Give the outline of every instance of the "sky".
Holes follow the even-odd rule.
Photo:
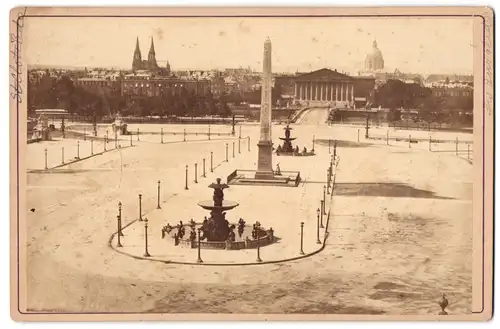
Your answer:
[[[395,69],[409,73],[473,74],[473,18],[281,18],[80,18],[60,18],[28,17],[23,32],[24,58],[29,65],[45,65],[61,67],[110,67],[130,69],[137,36],[139,40],[143,59],[147,59],[151,38],[154,38],[156,57],[161,67],[168,60],[173,70],[188,69],[214,69],[248,67],[260,71],[264,42],[267,36],[272,40],[273,72],[305,72],[326,67],[352,73],[362,69],[367,52],[371,52],[373,40],[376,40],[385,60],[385,71],[391,72]]]

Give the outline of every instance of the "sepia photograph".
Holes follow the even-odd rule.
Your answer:
[[[11,162],[11,316],[17,321],[186,320],[488,320],[492,317],[493,189],[493,11],[487,7],[283,8],[119,8],[21,7],[11,10],[10,64]]]

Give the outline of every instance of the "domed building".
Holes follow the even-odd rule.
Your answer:
[[[384,69],[384,62],[382,54],[380,50],[378,49],[376,40],[375,42],[374,40],[373,45],[371,52],[367,54],[365,61],[365,71],[368,72],[380,71]]]

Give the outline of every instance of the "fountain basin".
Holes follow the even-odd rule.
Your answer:
[[[225,211],[233,209],[239,205],[239,203],[233,201],[225,200],[222,201],[222,206],[214,206],[214,201],[210,200],[206,200],[198,203],[199,206],[206,210],[211,210],[215,209],[223,211]]]

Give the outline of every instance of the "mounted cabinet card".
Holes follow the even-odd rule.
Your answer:
[[[486,7],[262,8],[112,8],[30,7],[10,11],[11,212],[11,317],[20,321],[222,320],[488,320],[492,317],[493,219],[493,11]]]

